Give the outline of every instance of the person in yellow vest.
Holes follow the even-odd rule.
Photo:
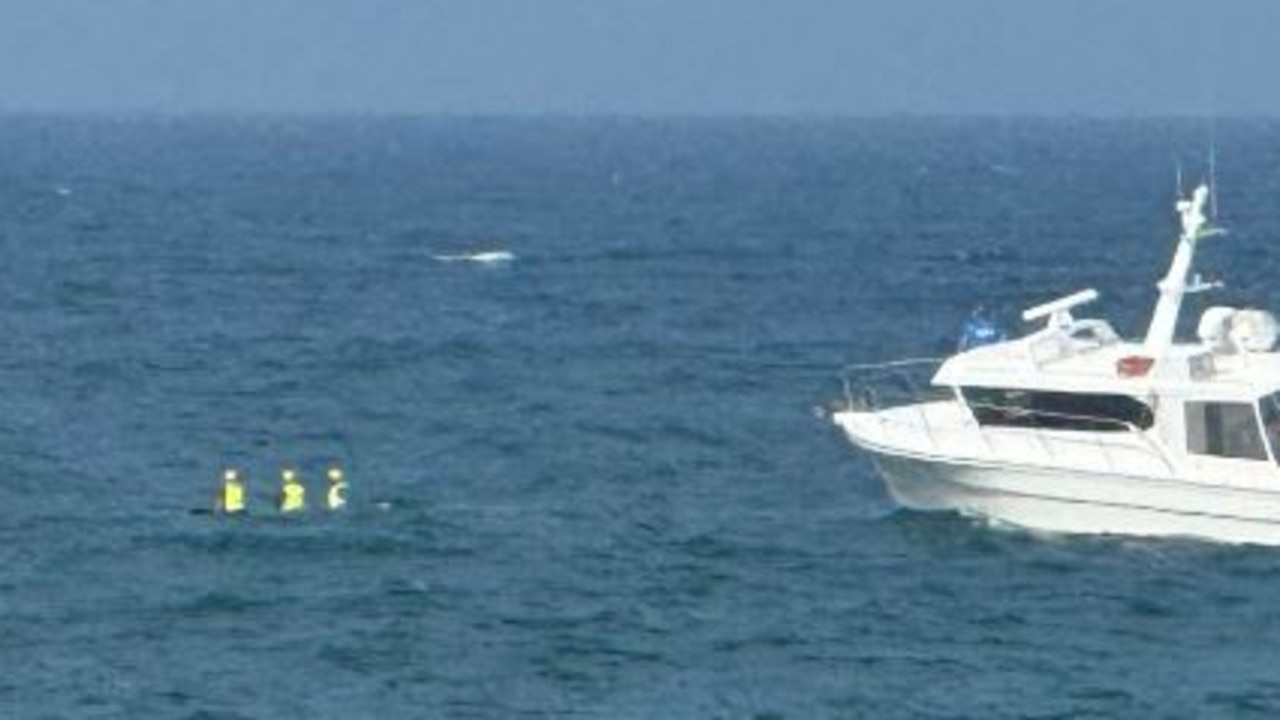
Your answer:
[[[239,473],[234,469],[226,469],[223,474],[223,482],[221,492],[217,500],[216,507],[217,511],[226,514],[237,514],[245,511],[245,488]]]
[[[327,505],[330,510],[337,510],[345,507],[347,500],[347,496],[348,485],[344,477],[343,471],[337,467],[332,467],[328,470],[327,475],[329,482],[329,487],[327,495]]]
[[[282,484],[279,502],[279,509],[281,513],[293,513],[305,510],[306,504],[306,492],[296,473],[293,469],[283,469],[282,474]]]

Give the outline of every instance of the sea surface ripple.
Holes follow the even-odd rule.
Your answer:
[[[838,396],[841,365],[947,353],[967,312],[982,303],[1013,325],[1021,308],[1091,285],[1104,294],[1098,308],[1128,334],[1140,333],[1171,248],[1175,158],[1194,176],[1208,136],[1200,123],[1170,120],[811,120],[126,118],[0,117],[0,504],[0,716],[18,718],[884,718],[1275,717],[1280,711],[1280,552],[1193,542],[1038,536],[894,508],[871,467],[815,412]],[[1217,126],[1221,217],[1233,233],[1205,246],[1202,266],[1229,282],[1213,303],[1280,307],[1280,123],[1226,120]],[[248,473],[252,515],[232,520],[204,514],[224,466]],[[279,470],[295,465],[312,488],[312,510],[295,520],[272,511]],[[327,513],[317,505],[328,463],[346,467],[354,488],[347,513]],[[503,263],[441,262],[438,258],[509,251]]]

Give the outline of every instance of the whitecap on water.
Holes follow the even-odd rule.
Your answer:
[[[431,256],[436,260],[443,262],[470,262],[484,264],[494,264],[512,262],[517,258],[512,252],[500,250],[492,250],[472,253],[448,254],[439,254]]]

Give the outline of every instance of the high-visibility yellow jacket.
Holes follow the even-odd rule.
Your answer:
[[[220,499],[220,510],[225,513],[232,514],[241,512],[245,510],[245,491],[243,483],[237,480],[232,480],[224,482],[222,496]]]
[[[329,509],[334,510],[342,508],[347,504],[346,494],[348,487],[346,481],[331,482],[327,495],[327,504]]]
[[[287,482],[282,485],[280,500],[280,511],[286,513],[294,512],[304,510],[306,505],[305,494],[305,488],[301,483],[295,482]]]

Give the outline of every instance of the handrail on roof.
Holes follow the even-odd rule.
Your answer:
[[[1084,414],[1067,413],[991,403],[970,402],[966,401],[966,405],[971,409],[978,408],[1001,411],[1014,415],[1033,418],[1039,417],[1053,419],[1074,421],[1112,426],[1116,428],[1133,432],[1141,432],[1145,429],[1134,423],[1114,418]],[[1015,425],[1002,425],[998,423],[987,424],[1002,427],[1018,427],[1037,430],[1071,430],[1071,428],[1061,428]]]
[[[986,403],[964,403],[969,408],[986,408],[1016,412],[1026,415],[1073,420],[1112,426],[1124,432],[1116,432],[1120,437],[1136,439],[1141,445],[1141,451],[1158,461],[1169,474],[1177,474],[1177,466],[1161,443],[1143,428],[1133,423],[1106,417],[1028,409],[1019,407]],[[1050,439],[1068,443],[1087,444],[1099,447],[1104,454],[1109,452],[1110,443],[1105,443],[1096,431],[1091,432],[1031,425],[987,425],[975,424],[974,428],[985,441],[987,437],[984,431],[994,428],[1030,433],[1044,442]],[[884,408],[868,407],[867,411],[878,413],[881,421],[901,426],[919,427],[933,446],[939,428],[935,427],[920,403],[915,405],[921,411],[905,416],[893,416],[877,412]]]

